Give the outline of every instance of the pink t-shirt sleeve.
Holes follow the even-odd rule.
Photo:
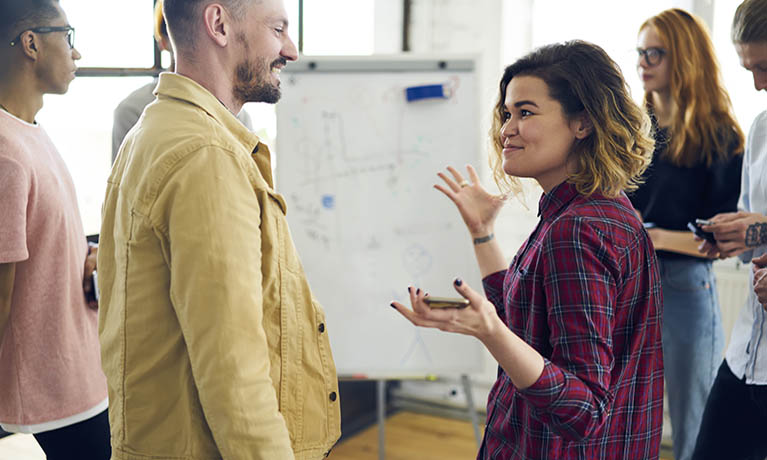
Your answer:
[[[0,195],[3,199],[0,199],[0,263],[11,263],[25,260],[29,257],[26,234],[27,208],[30,191],[30,180],[27,170],[15,160],[6,156],[4,152],[0,151]]]

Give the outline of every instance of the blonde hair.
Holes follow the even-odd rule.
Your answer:
[[[585,114],[594,127],[587,137],[576,142],[571,153],[577,160],[576,171],[569,175],[568,181],[574,184],[579,193],[586,196],[599,192],[609,197],[618,196],[621,192],[635,190],[640,183],[640,177],[651,161],[654,143],[650,134],[650,121],[645,112],[631,99],[629,90],[616,63],[599,46],[583,41],[576,40],[541,47],[507,67],[501,80],[498,101],[495,108],[491,132],[493,152],[489,158],[495,181],[503,192],[517,193],[521,188],[519,180],[506,174],[503,169],[502,142],[500,131],[504,119],[506,90],[510,81],[517,76],[531,76],[539,78],[547,84],[550,96],[561,104],[564,113],[569,119]]]
[[[744,135],[733,115],[731,101],[724,87],[710,37],[702,20],[685,11],[677,8],[666,10],[644,22],[639,31],[651,26],[657,32],[667,51],[663,59],[669,59],[670,73],[670,93],[674,102],[669,144],[665,154],[674,165],[690,167],[700,164],[711,165],[716,159],[726,159],[732,154],[742,154],[744,143]],[[652,95],[648,91],[644,98],[645,106],[652,112]]]
[[[162,43],[163,40],[169,40],[166,23],[163,14],[163,0],[157,0],[155,4],[154,11],[154,38],[158,45]]]

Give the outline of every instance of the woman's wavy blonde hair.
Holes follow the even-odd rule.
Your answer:
[[[699,18],[681,9],[667,9],[644,22],[639,30],[651,27],[656,31],[666,50],[663,59],[669,59],[670,77],[670,91],[673,102],[669,144],[665,154],[672,163],[678,166],[691,167],[700,164],[710,165],[717,159],[726,160],[731,154],[742,154],[744,146],[744,135],[733,114],[730,98],[722,83],[721,75],[710,37],[704,24]],[[648,92],[643,99],[648,111],[653,111],[652,94]]]
[[[489,157],[495,181],[503,192],[517,193],[521,188],[519,180],[503,171],[502,141],[500,133],[505,110],[504,103],[508,84],[515,76],[531,76],[539,78],[547,84],[550,96],[561,104],[565,116],[569,119],[585,114],[594,126],[589,136],[575,142],[571,154],[577,157],[577,169],[569,175],[568,181],[574,184],[579,193],[586,196],[599,192],[610,197],[618,196],[621,192],[635,190],[640,182],[640,177],[651,161],[654,143],[650,134],[650,121],[645,111],[634,102],[617,64],[599,46],[583,41],[576,40],[539,48],[507,67],[503,75],[490,133],[494,152]]]

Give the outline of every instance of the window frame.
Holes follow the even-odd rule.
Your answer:
[[[166,69],[162,67],[162,52],[153,39],[153,66],[149,68],[123,67],[86,67],[78,68],[76,72],[76,77],[136,77],[147,76],[156,77]],[[304,0],[298,0],[298,49],[299,53],[303,53],[303,10]],[[157,0],[153,0],[152,7],[154,10]]]

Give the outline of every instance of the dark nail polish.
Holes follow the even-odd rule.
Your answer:
[[[416,292],[417,295],[420,294],[420,288],[418,288]]]
[[[410,294],[411,290],[411,287],[408,287],[408,291]]]
[[[390,305],[391,307],[396,309],[396,305],[395,307],[394,303],[391,303]]]
[[[461,279],[460,278],[456,278],[454,282],[455,285],[460,287],[462,284],[463,283]]]

